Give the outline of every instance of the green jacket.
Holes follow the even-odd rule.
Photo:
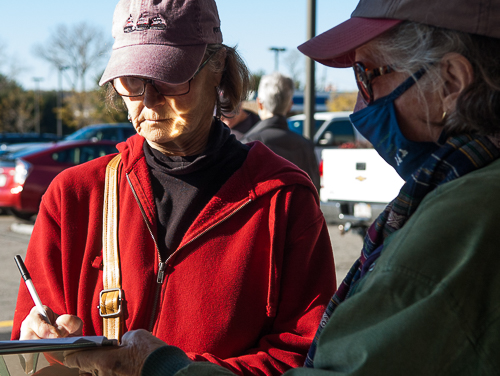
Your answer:
[[[298,368],[288,371],[286,376],[390,375],[500,375],[500,273],[498,269],[500,246],[497,242],[500,234],[500,159],[490,165],[439,187],[427,195],[415,213],[402,228],[386,240],[383,252],[370,273],[360,281],[349,298],[337,308],[320,337],[315,358],[315,369]],[[176,375],[230,374],[225,370],[194,362],[180,370]]]

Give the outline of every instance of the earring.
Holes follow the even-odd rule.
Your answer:
[[[446,117],[447,113],[448,112],[444,111],[442,117],[441,121],[444,121]]]
[[[128,119],[131,123],[132,122],[132,118],[129,112],[128,115]]]

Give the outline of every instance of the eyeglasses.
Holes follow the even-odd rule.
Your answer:
[[[376,77],[380,76],[394,72],[394,68],[389,65],[377,68],[370,71],[360,62],[355,62],[353,66],[354,71],[357,85],[360,92],[363,98],[367,104],[371,104],[373,101],[373,97],[372,80]]]
[[[113,79],[112,85],[115,90],[120,96],[129,97],[136,97],[143,96],[145,92],[147,83],[152,85],[156,89],[158,93],[164,96],[181,96],[189,93],[190,89],[190,83],[216,53],[217,51],[213,53],[203,62],[190,80],[181,84],[172,84],[162,81],[131,76],[124,76]]]

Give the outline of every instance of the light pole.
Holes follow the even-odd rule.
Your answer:
[[[314,133],[314,126],[315,100],[316,102],[315,93],[315,68],[314,61],[308,57],[306,57],[306,82],[304,96],[304,111],[305,115],[304,130],[304,138],[313,139]],[[307,32],[306,39],[308,40],[312,38],[316,35],[316,0],[307,0]]]
[[[39,83],[44,79],[41,77],[33,77],[33,80],[35,83],[35,132],[39,134],[41,133],[40,122],[40,115],[39,94]]]
[[[62,107],[62,75],[63,71],[69,68],[69,66],[58,65],[59,72],[58,77],[58,85],[57,106],[57,135],[58,137],[62,137],[62,119],[61,115]]]
[[[275,71],[278,72],[279,70],[279,53],[282,52],[286,51],[286,48],[272,47],[270,47],[269,50],[275,52]]]

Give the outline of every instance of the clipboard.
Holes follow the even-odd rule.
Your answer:
[[[33,376],[37,375],[44,376],[77,376],[79,373],[78,369],[67,368],[58,361],[63,359],[63,355],[64,351],[82,350],[95,348],[117,346],[117,340],[109,340],[105,337],[101,336],[87,336],[85,337],[72,337],[53,339],[27,340],[25,341],[0,341],[0,376]]]

